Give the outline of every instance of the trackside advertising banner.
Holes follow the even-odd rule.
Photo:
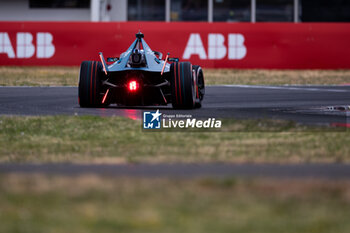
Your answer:
[[[176,23],[154,22],[121,22],[102,23],[80,22],[0,22],[0,65],[29,65],[72,66],[78,65],[84,60],[98,60],[98,52],[103,52],[105,57],[114,57],[125,51],[135,38],[135,34],[140,30],[144,33],[146,41],[152,49],[164,53],[170,52],[170,57],[177,57],[181,60],[189,60],[193,63],[212,68],[265,68],[288,69],[333,69],[350,68],[349,56],[350,52],[350,23],[344,23],[239,23]]]

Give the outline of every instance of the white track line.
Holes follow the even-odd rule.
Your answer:
[[[338,89],[318,88],[310,86],[275,86],[255,85],[209,85],[208,87],[212,86],[213,87],[232,87],[245,88],[266,89],[288,90],[303,91],[309,91],[338,92],[344,93],[345,92],[350,92],[350,90],[342,89]],[[50,88],[77,88],[77,86],[0,86],[0,88]],[[338,86],[333,86],[336,87],[340,87]]]
[[[273,86],[255,85],[221,85],[219,86],[228,87],[232,87],[247,88],[266,89],[270,89],[287,90],[306,91],[310,91],[337,92],[350,92],[350,90],[340,89],[336,89],[320,88],[312,87],[308,87],[284,86]]]

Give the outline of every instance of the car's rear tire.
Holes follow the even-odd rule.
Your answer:
[[[205,93],[205,88],[204,77],[203,72],[201,67],[197,65],[193,65],[193,69],[195,74],[195,85],[196,97],[195,106],[196,108],[200,108],[202,105],[202,103],[201,103],[204,97]]]
[[[81,107],[101,107],[106,105],[102,103],[102,94],[101,96],[102,78],[103,74],[102,70],[102,66],[101,62],[93,61],[83,61],[81,64],[80,71],[78,97],[79,95],[79,103]]]
[[[195,97],[196,97],[194,81],[193,77],[192,66],[190,62],[176,62],[171,64],[170,68],[170,72],[171,78],[170,77],[172,92],[172,104],[173,108],[186,109],[190,109],[195,107]]]

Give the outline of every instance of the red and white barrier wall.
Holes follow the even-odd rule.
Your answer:
[[[98,52],[103,52],[105,57],[119,56],[119,54],[125,51],[135,38],[135,34],[140,30],[144,33],[146,41],[153,50],[159,51],[165,54],[170,51],[170,57],[177,57],[181,60],[189,60],[193,63],[212,68],[266,68],[289,69],[337,69],[350,68],[350,23],[245,23],[176,23],[154,22],[93,23],[88,22],[0,22],[0,65],[52,65],[56,66],[67,65],[78,65],[84,60],[98,60]]]

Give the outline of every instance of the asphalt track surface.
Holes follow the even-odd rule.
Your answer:
[[[226,85],[222,86],[210,86],[206,87],[206,95],[201,109],[187,110],[173,110],[170,105],[166,106],[127,108],[113,105],[107,108],[80,108],[77,99],[77,87],[0,87],[0,115],[87,115],[110,116],[122,116],[134,119],[141,119],[143,111],[159,109],[164,114],[189,114],[196,118],[271,118],[286,119],[308,124],[346,123],[349,116],[349,109],[345,109],[350,105],[350,86],[260,86],[238,85]]]
[[[287,178],[295,178],[299,179],[310,178],[333,179],[350,179],[350,164],[296,164],[292,165],[274,164],[213,164],[144,164],[118,165],[96,164],[0,164],[0,174],[9,174],[13,173],[28,174],[64,175],[80,175],[89,174],[115,176],[141,177],[176,178],[217,177],[248,177]]]

